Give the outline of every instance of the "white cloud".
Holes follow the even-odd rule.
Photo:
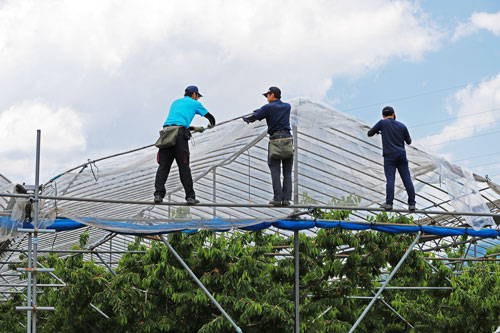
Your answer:
[[[272,85],[281,86],[285,99],[301,95],[320,100],[331,87],[336,76],[356,76],[384,65],[395,59],[418,62],[426,52],[437,50],[443,33],[430,22],[424,12],[414,2],[381,0],[323,1],[270,1],[265,0],[243,1],[152,1],[117,0],[60,1],[13,0],[0,3],[0,111],[27,100],[43,99],[53,105],[67,105],[89,120],[84,128],[88,146],[84,160],[104,147],[116,151],[154,142],[157,131],[165,119],[171,101],[182,96],[184,87],[196,83],[204,95],[202,102],[218,120],[229,119],[248,112],[265,103],[260,93]]]
[[[2,172],[10,178],[22,176],[29,174],[32,179],[35,166],[36,136],[37,129],[41,129],[41,162],[44,167],[43,175],[49,176],[48,170],[55,172],[62,167],[68,167],[68,160],[86,149],[86,140],[84,134],[82,118],[72,109],[63,107],[55,108],[39,101],[27,101],[20,104],[15,105],[0,113],[0,160],[2,160]]]
[[[417,141],[422,146],[432,150],[436,150],[443,146],[446,142],[464,139],[482,133],[489,128],[496,126],[498,121],[500,121],[500,85],[500,73],[497,76],[483,82],[477,86],[470,85],[465,88],[460,90],[453,95],[448,106],[449,113],[457,118],[453,123],[443,128],[439,134],[425,137]]]
[[[456,29],[454,34],[451,40],[457,40],[463,37],[471,35],[477,32],[482,29],[487,30],[491,32],[496,36],[500,36],[500,12],[496,13],[476,12],[471,15],[468,22],[459,24]]]

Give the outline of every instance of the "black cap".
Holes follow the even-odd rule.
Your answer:
[[[383,108],[382,113],[385,116],[390,116],[394,114],[394,110],[391,106],[387,106]]]
[[[269,88],[268,91],[263,94],[263,96],[267,97],[267,95],[272,94],[274,94],[275,97],[279,99],[281,98],[281,90],[277,87],[272,86],[272,87]]]

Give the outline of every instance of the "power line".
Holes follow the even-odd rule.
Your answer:
[[[468,139],[480,137],[495,134],[500,133],[500,131],[494,131],[496,132],[492,132],[478,135],[472,136],[466,138],[453,140],[446,141],[438,143],[433,144],[429,144],[426,146],[433,146],[440,145],[448,143],[462,141]]]
[[[500,154],[500,152],[494,152],[496,153],[491,153],[487,154],[479,155],[473,157],[458,159],[459,160],[455,160],[452,162],[456,162],[468,160],[479,158],[495,155]]]
[[[495,161],[497,162],[492,162],[478,165],[469,167],[470,168],[474,168],[486,166],[491,165],[497,164],[500,165],[500,161]]]
[[[468,114],[467,115],[459,116],[442,120],[430,122],[422,124],[411,126],[408,127],[410,128],[414,128],[421,127],[438,123],[440,123],[457,119],[474,116],[480,114],[482,114],[492,112],[496,112],[500,111],[500,108],[496,108],[491,110]]]
[[[498,123],[500,120],[496,120],[498,121],[492,121],[484,123],[477,124],[470,126],[462,127],[454,129],[447,132],[454,132],[465,129],[472,128],[484,125]],[[429,134],[425,136],[429,136],[436,135],[442,133],[442,131],[432,134]]]
[[[345,112],[364,108],[375,106],[392,102],[419,97],[433,94],[446,91],[464,87],[471,85],[475,85],[484,81],[479,81],[477,82],[469,83],[451,87],[446,88],[427,92],[422,93],[414,95],[402,97],[384,101],[379,102],[366,105],[347,109],[342,110]]]

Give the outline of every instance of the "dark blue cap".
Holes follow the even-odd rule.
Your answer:
[[[191,85],[193,86],[189,86],[185,89],[185,93],[189,93],[187,94],[192,95],[194,93],[198,94],[201,98],[203,96],[200,94],[197,86]]]

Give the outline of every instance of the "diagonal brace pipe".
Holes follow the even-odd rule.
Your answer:
[[[173,248],[163,235],[159,235],[160,238],[176,258],[181,264],[188,272],[213,303],[226,318],[236,330],[238,333],[242,333],[241,328],[237,326],[237,325],[219,304],[202,283],[196,276],[183,260]]]
[[[355,324],[354,324],[349,332],[350,333],[354,332],[354,331],[359,324],[366,315],[385,288],[390,281],[398,270],[399,268],[406,259],[410,252],[417,243],[421,236],[420,230],[417,235],[417,236],[408,249],[401,259],[395,267],[389,276],[385,281],[371,301],[357,320]]]

